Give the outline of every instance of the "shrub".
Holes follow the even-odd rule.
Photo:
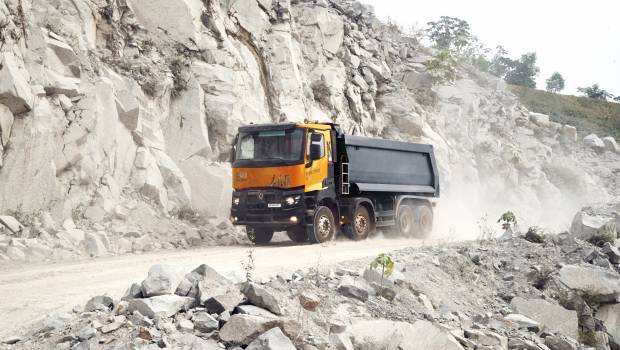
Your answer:
[[[592,244],[601,247],[606,243],[610,243],[613,247],[615,245],[615,241],[617,237],[617,231],[613,226],[609,225],[604,225],[591,237],[587,240]]]
[[[425,63],[426,68],[428,73],[431,77],[434,83],[439,84],[445,84],[452,83],[456,78],[456,69],[457,63],[454,57],[447,51],[441,51],[433,56],[433,58]]]
[[[546,238],[544,233],[540,228],[533,226],[534,227],[529,227],[527,233],[526,231],[525,240],[526,240],[533,243],[544,243]]]
[[[516,215],[511,211],[507,211],[501,215],[497,222],[500,223],[501,221],[502,225],[502,229],[506,230],[517,224],[517,222]]]
[[[393,271],[395,264],[391,257],[384,253],[380,253],[371,263],[370,268],[374,269],[380,266],[382,267],[381,289],[383,289],[383,284],[384,276],[390,276]]]

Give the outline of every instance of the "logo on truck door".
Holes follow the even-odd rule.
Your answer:
[[[274,174],[271,182],[271,186],[273,187],[286,188],[290,187],[291,179],[290,175],[284,174]]]

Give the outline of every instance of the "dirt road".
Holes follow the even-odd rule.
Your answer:
[[[57,310],[69,311],[74,305],[83,305],[90,297],[107,293],[112,296],[118,298],[132,282],[139,282],[145,277],[150,266],[157,263],[175,264],[189,271],[204,262],[233,279],[240,279],[243,274],[241,263],[246,257],[249,246],[237,246],[235,247],[212,247],[193,250],[165,251],[145,254],[103,258],[85,261],[38,265],[28,265],[17,268],[11,268],[0,272],[0,340],[6,336],[21,333],[22,328]],[[365,257],[406,247],[433,243],[429,241],[394,239],[374,239],[361,242],[341,241],[333,242],[326,245],[293,245],[282,243],[264,247],[255,247],[253,254],[256,266],[255,277],[263,277],[283,273],[290,273],[301,267],[321,266],[341,261]]]

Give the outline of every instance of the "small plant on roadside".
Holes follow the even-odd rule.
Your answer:
[[[528,276],[533,286],[539,290],[543,290],[552,279],[556,272],[555,270],[544,266],[542,267],[534,267],[531,272]]]
[[[524,238],[528,241],[534,243],[544,243],[545,241],[546,236],[543,230],[535,226],[531,226],[533,227],[529,227]]]
[[[502,224],[502,228],[503,230],[507,230],[512,228],[516,226],[517,222],[516,216],[515,215],[512,211],[508,211],[504,213],[503,213],[497,222]]]
[[[613,225],[607,224],[602,227],[591,237],[587,240],[592,244],[601,247],[606,243],[610,243],[613,247],[615,245],[615,241],[618,235],[616,227]]]
[[[175,213],[178,218],[182,220],[191,221],[195,219],[199,216],[198,214],[192,207],[188,206],[184,206],[184,207],[179,208],[177,212]]]
[[[391,257],[384,253],[380,253],[370,264],[370,268],[375,269],[381,266],[382,271],[381,280],[380,284],[382,290],[383,288],[383,284],[385,276],[389,277],[392,274],[395,264]]]
[[[245,272],[246,282],[252,282],[253,280],[253,276],[255,268],[254,250],[255,249],[251,248],[246,251],[246,260],[242,261],[241,264]]]

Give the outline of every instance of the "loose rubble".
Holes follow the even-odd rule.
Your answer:
[[[320,266],[298,271],[291,276],[278,276],[259,282],[234,283],[204,264],[184,275],[172,266],[154,265],[143,281],[131,284],[121,301],[104,295],[92,297],[83,308],[77,306],[71,314],[52,314],[26,333],[0,340],[11,349],[51,348],[92,349],[152,349],[156,348],[253,349],[517,349],[540,350],[617,349],[620,329],[620,265],[595,245],[565,233],[545,235],[543,243],[529,242],[523,234],[497,241],[483,241],[399,250],[390,254],[395,263],[395,271],[377,284],[377,271],[370,268],[371,257],[330,266]],[[587,261],[595,250],[609,263],[604,269]]]

